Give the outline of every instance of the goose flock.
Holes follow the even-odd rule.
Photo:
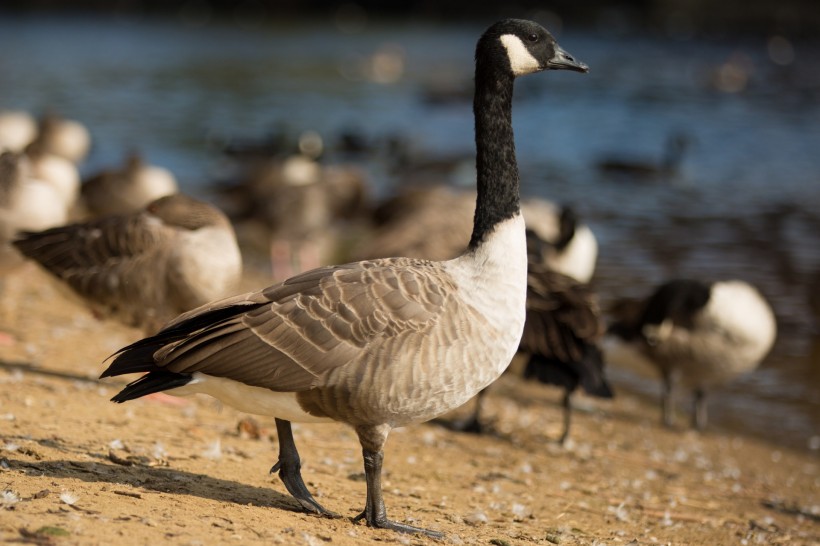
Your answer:
[[[519,354],[525,361],[522,377],[563,388],[563,443],[569,436],[573,393],[580,388],[591,397],[610,398],[615,394],[605,367],[645,363],[662,382],[661,422],[674,426],[674,389],[681,384],[693,392],[692,425],[702,430],[707,424],[706,393],[759,366],[776,341],[776,323],[771,306],[754,286],[739,280],[672,279],[646,291],[645,298],[619,300],[603,311],[592,283],[598,254],[598,240],[573,206],[520,196],[512,120],[514,79],[550,69],[587,73],[587,66],[562,49],[547,30],[530,20],[506,19],[491,25],[478,39],[475,51],[475,192],[436,183],[406,185],[376,204],[368,189],[368,176],[359,168],[321,163],[322,142],[309,134],[295,148],[278,141],[259,147],[243,144],[227,151],[244,164],[236,178],[216,191],[222,207],[181,193],[174,175],[131,152],[123,164],[81,179],[79,168],[91,149],[90,132],[80,123],[49,114],[38,121],[23,111],[0,112],[0,232],[4,263],[34,262],[86,301],[91,309],[142,329],[147,336],[115,352],[100,378],[140,374],[111,399],[118,404],[160,392],[179,397],[202,392],[242,411],[275,418],[280,453],[272,469],[304,511],[331,518],[339,515],[318,502],[305,483],[290,423],[340,422],[353,428],[360,443],[367,487],[363,510],[353,519],[377,528],[442,537],[439,532],[388,519],[382,488],[384,446],[392,429],[436,419],[476,398],[473,415],[451,427],[478,433],[487,429],[480,414],[482,395]],[[259,233],[270,256],[273,285],[237,295],[248,237]],[[684,145],[671,141],[669,159],[642,172],[673,173]]]

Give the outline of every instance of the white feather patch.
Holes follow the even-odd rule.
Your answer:
[[[208,394],[226,404],[246,413],[276,417],[290,421],[311,423],[330,422],[330,419],[310,415],[301,408],[296,398],[296,393],[288,392],[277,392],[264,388],[247,385],[237,381],[196,372],[193,376],[193,380],[181,387],[166,391],[168,395],[183,396],[198,393]]]
[[[513,73],[517,76],[533,73],[541,69],[538,61],[533,57],[519,37],[511,34],[505,34],[500,37],[500,41],[505,48],[508,56]]]

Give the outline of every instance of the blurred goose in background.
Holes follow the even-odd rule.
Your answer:
[[[38,127],[38,133],[35,141],[43,152],[57,155],[66,159],[78,166],[87,156],[91,148],[91,135],[87,128],[80,122],[64,118],[49,112],[40,119]]]
[[[371,234],[363,239],[353,251],[357,260],[397,255],[438,260],[452,259],[464,250],[464,241],[470,231],[475,193],[446,186],[434,186],[407,188],[380,204],[373,214],[375,226]],[[597,259],[597,240],[588,226],[579,221],[577,214],[570,207],[560,207],[544,199],[531,198],[521,201],[521,209],[527,228],[541,240],[538,258],[546,267],[574,278],[583,283],[589,282],[594,272]]]
[[[37,232],[24,233],[13,243],[21,253],[37,262],[49,272],[67,284],[90,303],[93,309],[112,314],[125,323],[152,332],[176,315],[219,297],[225,296],[236,288],[242,271],[241,257],[231,225],[226,216],[215,207],[182,194],[163,197],[151,203],[142,211],[128,215],[117,215]]]
[[[257,228],[257,237],[264,240],[261,246],[266,246],[270,253],[272,274],[275,279],[287,278],[295,273],[325,265],[333,258],[342,230],[336,228],[339,223],[354,222],[369,205],[369,181],[364,170],[354,166],[342,164],[323,165],[313,157],[321,151],[321,146],[301,138],[300,146],[305,152],[253,163],[247,166],[234,183],[220,185],[217,189],[219,195],[230,202],[231,215],[241,228]]]
[[[502,373],[517,349],[524,323],[526,287],[526,240],[519,205],[519,182],[513,142],[512,97],[514,77],[548,69],[588,70],[560,48],[545,29],[529,21],[505,20],[491,26],[478,41],[475,57],[475,131],[478,194],[472,234],[466,252],[452,260],[441,262],[407,258],[387,258],[313,270],[259,291],[208,304],[177,318],[156,335],[121,349],[101,378],[139,372],[146,373],[115,396],[112,401],[123,402],[163,390],[175,394],[208,393],[244,411],[275,416],[280,445],[279,458],[271,471],[278,471],[287,488],[305,510],[322,515],[333,515],[314,499],[301,478],[299,457],[291,432],[290,420],[311,422],[336,421],[353,426],[361,443],[367,489],[365,508],[353,521],[365,520],[369,526],[441,537],[439,533],[388,519],[382,491],[383,447],[392,428],[426,421],[463,404]]]
[[[8,110],[0,110],[0,152],[6,151],[21,152],[36,138],[38,130],[37,123],[33,116],[24,111]]]
[[[573,208],[567,205],[561,206],[543,199],[532,198],[522,201],[522,210],[529,233],[530,263],[539,263],[551,270],[569,276],[581,283],[589,283],[593,276],[597,262],[598,248],[597,240],[589,227],[580,221],[579,217]],[[535,243],[535,236],[539,242]],[[534,250],[533,245],[539,247]]]
[[[463,252],[472,229],[476,195],[473,191],[461,190],[447,186],[435,186],[408,187],[379,204],[372,213],[374,228],[353,248],[354,259],[368,259],[399,255],[415,258],[422,258],[439,261],[453,258]]]
[[[26,147],[25,152],[29,159],[33,176],[51,184],[63,198],[67,210],[71,211],[77,202],[79,194],[81,180],[79,171],[75,164],[64,157],[47,151],[40,141],[36,141]]]
[[[597,169],[602,173],[624,179],[641,180],[662,179],[671,177],[677,174],[686,152],[690,148],[691,138],[683,133],[676,133],[669,136],[666,141],[662,158],[658,162],[646,159],[625,157],[614,157],[600,159],[596,164]]]
[[[674,419],[673,389],[679,382],[694,392],[692,424],[700,430],[707,425],[707,391],[755,369],[773,346],[776,334],[776,322],[771,307],[757,289],[744,281],[731,280],[708,283],[695,280],[673,280],[660,285],[644,300],[621,300],[612,307],[613,318],[604,346],[608,364],[634,369],[636,364],[647,363],[660,373],[663,387],[662,402],[663,424],[672,426]]]
[[[89,213],[95,216],[102,216],[128,214],[141,210],[153,201],[165,196],[177,193],[179,189],[176,179],[170,171],[164,168],[146,163],[139,154],[134,153],[128,156],[123,167],[116,169],[104,170],[83,181],[80,191],[84,203]]]
[[[23,153],[5,152],[0,155],[0,240],[7,242],[13,238],[19,230],[40,230],[64,224],[67,220],[67,208],[63,197],[52,184],[34,177],[30,160]]]

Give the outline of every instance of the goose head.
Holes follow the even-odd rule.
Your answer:
[[[588,67],[561,48],[550,33],[540,25],[531,21],[516,19],[505,19],[494,24],[484,34],[478,44],[478,52],[487,52],[487,54],[477,54],[476,63],[487,61],[506,68],[514,77],[546,70],[571,70],[581,72],[588,72]],[[506,62],[500,64],[497,60],[499,56],[506,58]]]

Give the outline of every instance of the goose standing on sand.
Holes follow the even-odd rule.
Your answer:
[[[646,300],[622,300],[613,306],[614,322],[610,325],[604,346],[607,362],[628,368],[634,366],[636,360],[647,362],[660,372],[663,386],[662,401],[663,424],[671,426],[674,420],[673,389],[679,381],[694,391],[692,421],[694,428],[703,429],[707,422],[706,391],[756,368],[774,344],[776,333],[776,321],[770,306],[756,288],[743,281],[733,280],[709,283],[693,280],[674,280],[660,285]]]
[[[181,315],[157,334],[121,349],[101,377],[148,371],[111,399],[122,402],[163,390],[172,394],[207,393],[243,411],[275,416],[280,445],[278,462],[274,466],[288,489],[306,511],[333,516],[311,496],[301,477],[299,456],[292,437],[290,421],[346,423],[355,429],[362,447],[367,488],[365,508],[353,521],[364,519],[370,526],[437,536],[441,534],[387,519],[381,483],[384,444],[392,428],[427,421],[464,403],[503,373],[518,346],[524,324],[527,262],[524,225],[519,206],[519,178],[514,148],[511,110],[514,77],[549,69],[588,70],[558,46],[551,35],[535,22],[508,19],[488,28],[477,43],[474,105],[478,184],[474,229],[466,253],[445,263],[411,258],[389,258],[314,269],[257,292],[218,301]]]
[[[242,261],[232,226],[225,215],[215,207],[182,194],[176,194],[158,199],[139,212],[128,215],[113,216],[36,232],[25,233],[13,243],[21,253],[42,265],[46,270],[66,283],[97,310],[112,314],[127,324],[141,327],[149,333],[155,332],[166,322],[179,314],[217,298],[226,296],[236,289],[241,275]]]

